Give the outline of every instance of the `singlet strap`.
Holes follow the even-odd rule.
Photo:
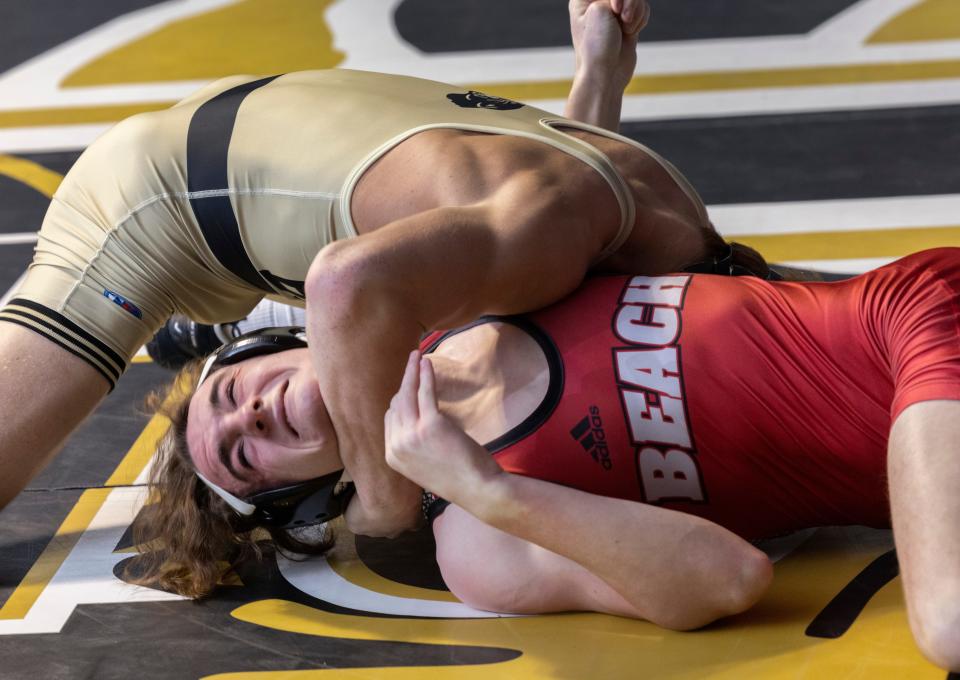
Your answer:
[[[629,186],[607,155],[588,142],[564,132],[561,128],[567,128],[591,133],[619,141],[621,137],[609,131],[579,122],[565,119],[543,119],[539,122],[550,134],[562,137],[566,143],[574,146],[580,153],[574,153],[573,149],[566,150],[591,167],[607,182],[614,194],[620,209],[621,219],[618,231],[602,250],[592,264],[596,264],[615,253],[631,235],[636,222],[636,206],[633,194]]]
[[[492,455],[516,443],[533,433],[545,423],[559,404],[564,391],[565,375],[562,358],[559,350],[546,332],[525,316],[484,316],[462,327],[444,332],[431,334],[422,349],[423,354],[429,354],[436,350],[445,340],[475,327],[494,322],[500,322],[512,325],[524,331],[535,341],[542,350],[547,363],[549,378],[546,393],[538,406],[520,423],[503,434],[484,444],[484,448]],[[424,517],[431,522],[444,511],[450,502],[425,490],[422,499],[421,507]]]

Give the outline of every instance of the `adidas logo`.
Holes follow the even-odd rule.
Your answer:
[[[595,461],[601,465],[605,471],[612,469],[612,463],[607,445],[599,408],[592,405],[589,410],[589,415],[580,420],[570,431],[570,435],[579,442],[583,449],[589,453]]]

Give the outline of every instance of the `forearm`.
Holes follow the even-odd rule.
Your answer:
[[[623,94],[632,77],[636,63],[636,47],[638,34],[645,24],[649,15],[649,7],[644,0],[621,0],[617,3],[606,0],[570,0],[569,5],[571,32],[576,61],[575,77],[565,110],[566,117],[614,131],[618,131]]]
[[[383,418],[391,396],[399,384],[404,361],[410,350],[416,347],[421,331],[417,320],[406,317],[386,295],[376,303],[369,300],[368,291],[345,289],[334,290],[314,282],[313,289],[308,291],[308,299],[329,301],[308,308],[308,333],[315,371],[324,401],[336,430],[339,452],[346,471],[355,484],[357,492],[346,517],[352,531],[374,535],[391,535],[416,527],[420,518],[420,488],[388,467],[384,459]]]
[[[511,314],[543,307],[575,288],[602,245],[604,236],[584,227],[581,216],[572,214],[562,201],[547,200],[538,183],[528,187],[526,176],[519,178],[520,187],[509,181],[486,202],[463,208],[438,208],[410,216],[348,241],[332,243],[318,254],[307,277],[306,288],[310,350],[318,381],[336,431],[344,464],[356,483],[359,501],[364,508],[386,520],[391,505],[403,514],[395,528],[403,529],[418,517],[419,497],[414,486],[388,469],[384,460],[383,417],[400,382],[406,359],[424,331],[467,323],[484,314]]]
[[[392,372],[383,370],[387,363],[372,362],[363,370],[364,382],[343,379],[334,373],[318,374],[318,381],[328,403],[347,406],[330,408],[331,416],[338,424],[337,434],[339,451],[347,474],[354,482],[357,492],[346,513],[346,520],[351,531],[368,535],[391,536],[417,527],[421,520],[420,508],[421,488],[389,468],[384,461],[382,420],[386,407],[379,396],[362,389],[363,385],[391,384]],[[360,366],[370,352],[379,352],[388,363],[396,353],[402,365],[404,351],[390,351],[367,337],[361,338],[355,336],[325,345],[330,348],[329,355],[337,365]]]
[[[637,614],[658,624],[679,630],[700,627],[720,617],[737,613],[751,606],[766,589],[772,574],[770,563],[760,551],[721,527],[696,517],[634,502],[598,496],[535,479],[505,473],[490,477],[461,497],[457,503],[485,523],[573,560],[604,581],[634,607]]]
[[[615,83],[609,73],[598,73],[585,68],[579,69],[574,79],[564,112],[565,117],[617,132],[619,127],[622,104],[623,89]]]

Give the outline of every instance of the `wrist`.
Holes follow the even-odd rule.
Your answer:
[[[598,76],[592,80],[593,76],[585,75],[574,80],[564,113],[567,118],[583,122],[614,131],[618,129],[622,100],[622,95],[620,90],[611,85],[609,77]]]
[[[515,515],[518,509],[516,505],[517,497],[514,491],[514,483],[516,476],[501,469],[485,476],[480,483],[472,485],[468,493],[463,493],[463,502],[456,503],[485,523],[499,527]]]
[[[573,84],[587,91],[597,94],[605,94],[618,91],[617,83],[613,73],[613,67],[595,64],[585,61],[581,61],[577,65],[574,76]]]

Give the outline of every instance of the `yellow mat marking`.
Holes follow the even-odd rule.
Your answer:
[[[170,23],[151,34],[117,49],[81,67],[65,78],[61,84],[64,88],[123,83],[212,79],[237,73],[268,75],[293,71],[334,67],[343,61],[344,54],[334,49],[332,34],[325,20],[325,12],[334,0],[242,0],[226,7]]]
[[[960,39],[960,4],[955,0],[925,0],[899,14],[867,39],[868,44]]]
[[[23,619],[66,559],[93,518],[100,509],[110,490],[106,489],[89,489],[84,492],[58,529],[55,535],[4,605],[0,611],[0,619]]]
[[[354,545],[353,537],[349,536],[349,540],[338,539],[336,550],[326,558],[332,570],[349,582],[370,591],[391,596],[423,600],[453,602],[460,602],[451,593],[399,583],[383,577],[372,570],[357,557],[355,550],[349,547]]]
[[[738,241],[757,249],[770,261],[850,259],[881,257],[899,257],[924,249],[949,246],[960,247],[960,226],[915,228],[762,235],[728,235],[728,239]]]
[[[0,155],[0,175],[4,175],[21,182],[48,197],[52,197],[62,180],[63,176],[32,161],[7,155]]]
[[[116,122],[139,113],[170,108],[175,102],[170,102],[80,107],[71,107],[44,109],[27,109],[0,111],[0,128],[32,127],[108,123]]]
[[[111,489],[102,489],[89,489],[84,492],[33,566],[0,610],[0,619],[23,619],[58,570],[105,501]],[[123,486],[133,484],[155,452],[157,443],[169,425],[169,420],[160,416],[154,416],[135,441],[104,486]]]
[[[635,95],[717,91],[905,81],[917,81],[946,78],[960,78],[960,60],[938,61],[754,70],[635,76],[627,87],[626,94]],[[0,128],[44,126],[115,122],[137,113],[167,108],[176,102],[47,109],[0,111]],[[464,85],[464,88],[474,89],[521,101],[544,99],[565,99],[571,87],[571,80],[565,79],[518,83],[487,83]],[[193,68],[203,68],[205,72],[182,77],[211,79],[241,71],[259,74],[272,74],[316,66],[321,62],[299,63],[290,68],[281,68],[275,64],[230,68],[226,66],[207,69],[204,60],[198,57]],[[143,65],[122,80],[117,76],[98,75],[98,79],[123,82],[148,82]],[[173,77],[160,74],[154,80],[169,80]],[[120,69],[127,63],[121,60],[115,67]]]
[[[169,421],[166,417],[154,415],[129,450],[106,483],[107,486],[120,486],[133,484],[150,460],[156,450],[158,443],[169,427]]]
[[[133,484],[143,471],[153,456],[160,441],[170,425],[169,419],[156,413],[147,424],[106,483],[107,486],[120,486]],[[184,382],[181,377],[179,381],[166,397],[165,405],[178,400],[185,394],[192,391],[192,386]]]
[[[265,600],[241,606],[232,613],[239,620],[285,631],[326,637],[439,645],[461,645],[520,650],[519,658],[496,664],[460,666],[228,673],[207,676],[219,680],[300,680],[310,677],[403,679],[410,678],[465,678],[624,677],[624,669],[679,680],[705,678],[731,680],[747,677],[796,678],[847,677],[942,679],[944,674],[921,658],[908,629],[898,580],[880,590],[847,633],[834,641],[806,637],[803,630],[823,606],[886,547],[861,545],[836,535],[816,536],[795,554],[777,565],[775,583],[760,604],[748,613],[695,633],[673,633],[643,622],[595,614],[570,614],[503,619],[457,620],[373,618],[334,614],[282,600]]]

